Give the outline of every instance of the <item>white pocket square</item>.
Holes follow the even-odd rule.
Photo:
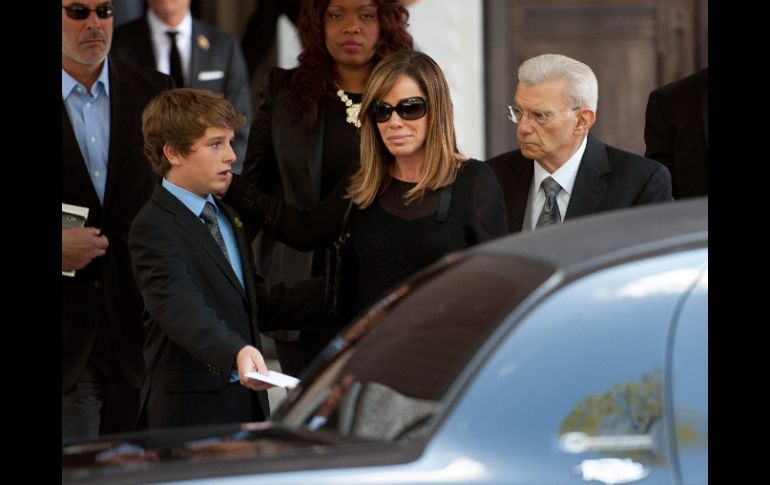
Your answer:
[[[207,81],[224,78],[224,72],[220,70],[216,71],[203,71],[199,72],[198,77],[198,81]]]

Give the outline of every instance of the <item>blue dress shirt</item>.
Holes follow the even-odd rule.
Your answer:
[[[110,93],[108,60],[105,59],[101,73],[92,87],[90,94],[85,86],[76,80],[62,68],[62,97],[77,141],[99,201],[103,205],[107,175],[110,137]]]

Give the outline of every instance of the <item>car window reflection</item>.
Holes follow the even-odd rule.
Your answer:
[[[392,305],[376,308],[344,332],[345,344],[335,344],[345,349],[336,355],[319,374],[308,380],[310,386],[298,396],[290,396],[291,405],[275,418],[279,423],[292,427],[302,426],[310,430],[329,431],[344,436],[373,441],[412,440],[421,436],[429,429],[425,426],[437,412],[449,389],[500,323],[519,303],[553,273],[551,268],[513,259],[503,264],[497,259],[481,255],[454,267],[452,271],[432,276],[430,291],[423,291],[419,284],[406,285],[395,293],[410,295],[402,300],[394,297]],[[463,284],[478,276],[483,273],[488,286]]]
[[[562,448],[569,453],[598,452],[604,455],[628,458],[646,465],[665,464],[666,458],[660,437],[663,424],[663,412],[661,370],[659,366],[652,371],[644,374],[638,379],[619,382],[602,393],[591,393],[575,405],[559,427]]]

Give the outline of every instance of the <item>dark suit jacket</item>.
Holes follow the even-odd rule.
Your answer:
[[[261,392],[250,413],[244,415],[233,411],[233,406],[209,398],[205,406],[197,405],[195,393],[206,393],[214,397],[228,385],[237,352],[246,345],[260,346],[257,323],[256,281],[252,267],[249,239],[243,226],[232,223],[243,267],[244,287],[239,282],[231,266],[204,224],[184,204],[158,184],[151,199],[139,213],[131,227],[129,241],[133,266],[146,307],[144,318],[147,335],[144,350],[146,369],[141,391],[141,402],[156,425],[167,426],[260,420],[270,414],[265,393]],[[236,215],[228,205],[220,203],[220,207],[232,222]],[[164,395],[162,399],[148,400],[150,392]]]
[[[228,34],[197,19],[193,19],[191,39],[192,43],[189,76],[186,80],[186,87],[208,90],[215,93],[224,95],[240,113],[247,117],[247,123],[237,131],[233,145],[238,160],[233,164],[233,172],[240,173],[245,155],[252,113],[249,81],[245,61],[238,41]],[[146,16],[115,29],[111,50],[114,55],[147,67],[156,69],[156,61]],[[207,75],[215,78],[206,80]]]
[[[266,392],[249,392],[238,383],[235,396],[229,381],[237,352],[247,344],[260,348],[259,330],[283,327],[298,328],[311,322],[322,305],[322,281],[318,279],[288,290],[281,286],[267,291],[254,271],[250,243],[252,231],[239,220],[235,222],[238,213],[224,202],[218,205],[231,222],[243,268],[244,287],[240,284],[230,264],[202,221],[159,183],[150,200],[140,211],[130,229],[129,242],[133,267],[146,309],[143,315],[147,336],[144,347],[145,372],[141,390],[141,403],[153,427],[161,427],[261,420],[270,415]]]
[[[585,152],[581,160],[567,211],[564,220],[586,215],[626,207],[673,200],[671,194],[671,179],[668,170],[659,163],[605,144],[589,135]],[[534,172],[533,161],[524,157],[519,149],[499,155],[488,161],[497,175],[503,190],[507,209],[510,233],[521,231],[529,192]]]
[[[94,343],[100,319],[104,315],[109,325],[112,353],[129,383],[139,388],[143,366],[141,352],[144,335],[141,323],[142,302],[132,274],[128,248],[128,231],[133,218],[150,196],[156,176],[143,152],[143,139],[141,131],[141,114],[144,107],[153,97],[172,86],[171,79],[162,74],[109,57],[110,103],[110,139],[108,168],[104,204],[100,204],[90,178],[65,107],[62,101],[62,202],[90,208],[86,225],[100,228],[109,241],[109,246],[104,256],[94,260],[72,278],[62,276],[62,391],[72,388],[84,368]]]
[[[263,192],[281,197],[294,206],[304,208],[315,207],[321,201],[322,166],[325,112],[323,103],[319,103],[317,121],[312,127],[305,126],[299,111],[295,93],[290,86],[292,71],[274,67],[266,77],[250,134],[243,176]],[[258,271],[269,283],[301,281],[310,275],[313,253],[297,251],[277,241],[264,233],[260,233],[257,245]]]
[[[644,135],[646,146],[645,156],[660,161],[671,171],[673,183],[673,194],[676,199],[708,195],[708,67],[697,73],[659,88],[651,93],[648,100]]]

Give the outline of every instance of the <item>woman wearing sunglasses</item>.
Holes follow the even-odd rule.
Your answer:
[[[412,48],[412,37],[407,31],[408,13],[399,0],[303,0],[297,26],[304,47],[298,58],[298,67],[288,70],[274,67],[266,78],[250,134],[242,177],[261,189],[300,207],[315,206],[328,196],[359,156],[358,112],[365,83],[374,66],[386,55],[394,51]],[[311,276],[310,253],[304,255],[276,247],[272,240],[260,245],[259,261],[265,263],[260,272],[269,273],[268,280],[293,281]],[[323,273],[323,252],[321,247],[320,255],[313,258],[313,275]]]
[[[501,188],[492,170],[485,163],[464,157],[456,146],[452,105],[448,85],[438,65],[427,54],[411,51],[401,51],[387,56],[373,69],[363,95],[361,114],[361,163],[347,184],[339,185],[321,205],[313,209],[298,209],[262,194],[254,186],[234,180],[226,198],[239,206],[243,215],[252,219],[277,238],[299,249],[310,248],[339,234],[347,206],[352,202],[354,208],[350,214],[351,239],[357,277],[353,313],[360,311],[394,288],[400,281],[450,252],[507,234],[506,214]]]
[[[365,83],[373,67],[387,54],[399,50],[412,48],[412,37],[407,31],[408,13],[399,0],[303,0],[297,24],[303,47],[297,68],[289,70],[274,68],[266,78],[250,133],[242,176],[262,190],[300,207],[313,207],[329,195],[359,156],[358,112]],[[263,235],[257,241],[258,272],[270,283],[299,281],[324,272],[324,242],[302,254]],[[306,363],[325,343],[325,337],[316,337],[310,332],[303,332],[300,342],[305,359],[280,335],[277,346],[281,363],[287,371],[299,373],[303,359]]]

